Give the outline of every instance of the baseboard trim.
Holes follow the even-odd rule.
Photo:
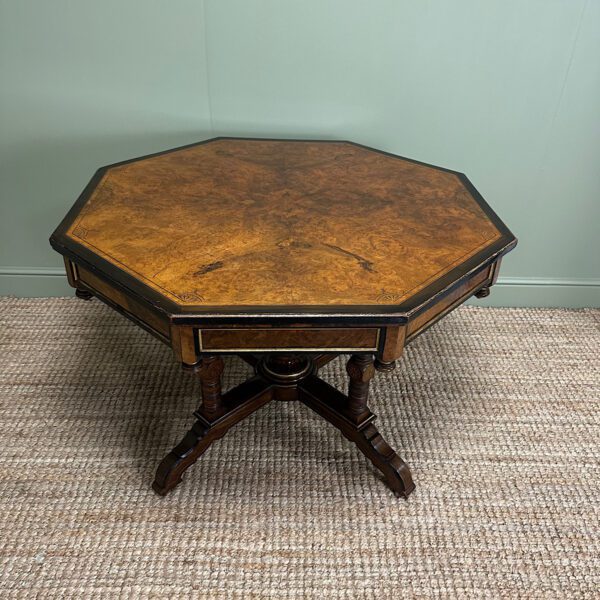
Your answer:
[[[542,307],[566,307],[570,308],[593,307],[600,307],[600,279],[517,277],[500,277],[490,296],[482,300],[470,299],[469,304],[487,306]],[[0,296],[35,297],[51,297],[72,295],[73,291],[68,285],[64,270],[60,268],[50,267],[0,267]]]
[[[591,279],[553,278],[523,277],[500,277],[498,281],[498,285],[522,286],[548,286],[559,287],[563,286],[570,287],[600,287],[600,279]]]
[[[68,284],[64,269],[53,267],[0,267],[0,296],[33,297],[52,297],[69,296],[73,294],[73,290]]]
[[[65,272],[64,269],[56,267],[4,267],[0,266],[0,276],[31,276],[36,277],[59,276],[65,276]]]

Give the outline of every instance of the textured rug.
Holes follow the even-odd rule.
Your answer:
[[[187,474],[184,483],[164,499],[149,489],[157,464],[190,426],[199,391],[194,378],[181,372],[169,349],[96,301],[87,303],[72,299],[4,299],[0,301],[0,594],[2,598],[385,598],[599,598],[600,583],[600,311],[461,308],[409,346],[397,371],[375,378],[371,404],[382,433],[412,467],[417,489],[408,501],[395,499],[366,459],[334,429],[300,404],[271,403],[218,441]],[[250,370],[237,359],[227,360],[225,383],[227,388],[244,379]],[[326,367],[325,379],[345,389],[344,363],[340,358]]]

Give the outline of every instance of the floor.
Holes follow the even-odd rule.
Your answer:
[[[169,349],[96,301],[3,298],[0,303],[0,598],[290,598],[599,598],[600,579],[600,310],[460,308],[411,344],[395,372],[375,377],[371,402],[381,433],[411,466],[417,488],[407,501],[395,498],[366,459],[335,430],[300,404],[271,403],[213,445],[170,496],[161,499],[149,489],[157,464],[189,427],[199,394],[197,382],[178,368]],[[229,387],[245,378],[249,368],[237,359],[228,359],[224,383]],[[346,386],[344,362],[340,358],[326,367],[324,377],[342,389]]]

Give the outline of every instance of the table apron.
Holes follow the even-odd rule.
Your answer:
[[[350,328],[325,327],[321,328],[244,328],[230,329],[204,328],[195,330],[199,353],[205,353],[236,352],[234,353],[287,352],[376,352],[379,348],[381,329],[374,327],[354,327]]]

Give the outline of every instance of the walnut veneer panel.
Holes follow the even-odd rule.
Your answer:
[[[201,351],[237,350],[244,351],[281,351],[313,349],[318,350],[339,350],[343,351],[360,350],[377,350],[379,335],[379,328],[364,328],[342,329],[335,328],[311,329],[274,329],[204,329],[198,332],[199,346]]]
[[[240,306],[265,305],[395,305],[413,295],[502,236],[455,174],[344,143],[223,139],[110,168],[68,230],[68,236],[182,305]]]
[[[125,294],[116,289],[103,280],[84,268],[77,266],[75,272],[77,276],[77,280],[82,282],[90,288],[125,311],[143,322],[155,331],[169,338],[169,324],[167,320],[157,313],[147,308]]]
[[[459,304],[468,298],[487,281],[492,279],[492,266],[473,275],[466,280],[449,293],[445,295],[438,301],[409,320],[407,334],[407,338],[412,338],[421,330],[445,314],[457,304]]]

